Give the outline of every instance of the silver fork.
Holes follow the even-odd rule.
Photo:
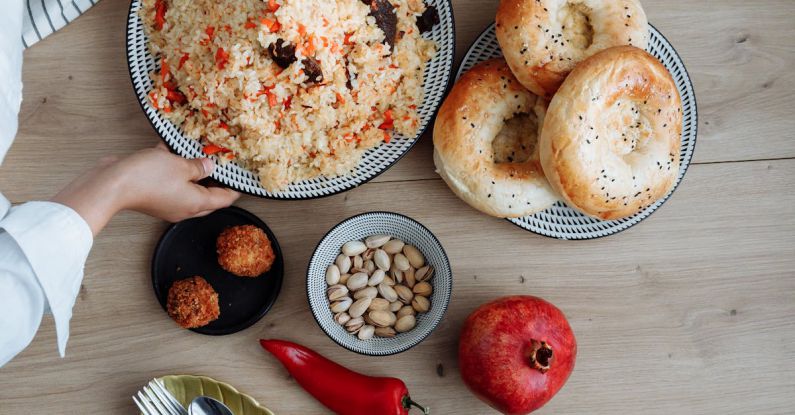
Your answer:
[[[153,379],[140,391],[132,397],[138,407],[144,415],[188,415],[187,411],[174,397],[165,387],[159,379]]]

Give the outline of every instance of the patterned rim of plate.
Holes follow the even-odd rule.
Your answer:
[[[411,140],[397,134],[388,144],[383,144],[366,152],[356,169],[350,174],[332,178],[320,177],[291,184],[285,191],[270,192],[261,187],[258,178],[250,171],[242,167],[236,162],[229,162],[218,166],[211,177],[220,183],[239,191],[264,198],[288,200],[321,198],[349,190],[368,182],[383,173],[400,160],[419,140],[429,126],[452,82],[452,70],[455,47],[455,25],[451,0],[426,0],[426,4],[435,6],[439,10],[440,23],[424,36],[435,41],[439,46],[437,54],[426,67],[424,74],[424,100],[419,109],[421,124],[417,135]],[[199,141],[183,136],[178,128],[159,114],[148,101],[147,95],[153,84],[148,74],[160,66],[149,53],[142,22],[138,14],[142,0],[131,0],[126,29],[126,50],[129,73],[138,102],[153,128],[172,151],[185,158],[203,157]]]
[[[698,121],[697,106],[695,92],[688,73],[679,55],[667,39],[653,26],[649,24],[650,39],[647,50],[660,61],[672,74],[682,99],[683,118],[682,141],[680,152],[680,170],[674,186],[668,194],[644,210],[630,217],[617,220],[605,221],[589,217],[570,207],[561,201],[544,211],[528,216],[507,220],[528,231],[552,238],[568,240],[578,240],[593,239],[612,235],[632,227],[649,216],[667,201],[681,182],[690,164],[696,144]],[[480,61],[503,56],[495,34],[495,24],[491,23],[477,38],[467,52],[456,75],[456,79]]]
[[[330,229],[318,243],[310,260],[307,271],[307,297],[314,319],[323,331],[340,346],[359,354],[375,356],[387,356],[403,352],[419,344],[433,332],[446,314],[452,296],[453,276],[449,259],[441,243],[429,229],[414,219],[394,212],[374,211],[353,216],[342,221]],[[335,322],[326,295],[327,284],[325,280],[325,269],[333,263],[343,244],[351,240],[362,239],[373,234],[387,234],[416,246],[426,256],[426,261],[434,267],[435,273],[430,281],[433,287],[430,310],[417,317],[417,325],[413,330],[388,338],[374,337],[368,340],[360,340]]]

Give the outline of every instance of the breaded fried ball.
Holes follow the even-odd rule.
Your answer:
[[[199,276],[189,278],[176,281],[169,289],[167,301],[167,311],[170,317],[179,325],[184,328],[196,328],[204,326],[217,319],[220,314],[218,295],[211,285],[203,278]]]
[[[270,270],[275,259],[275,255],[268,237],[263,230],[253,225],[241,225],[225,229],[218,237],[217,244],[218,262],[222,268],[237,276],[246,277],[256,277]]]

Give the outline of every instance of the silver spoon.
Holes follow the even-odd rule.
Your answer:
[[[192,400],[188,408],[188,415],[234,415],[232,411],[225,405],[219,401],[209,397],[201,396]]]

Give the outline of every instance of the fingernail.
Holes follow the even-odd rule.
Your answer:
[[[206,176],[210,176],[213,172],[215,167],[215,164],[212,159],[208,158],[203,158],[202,161],[203,168],[206,175]]]

